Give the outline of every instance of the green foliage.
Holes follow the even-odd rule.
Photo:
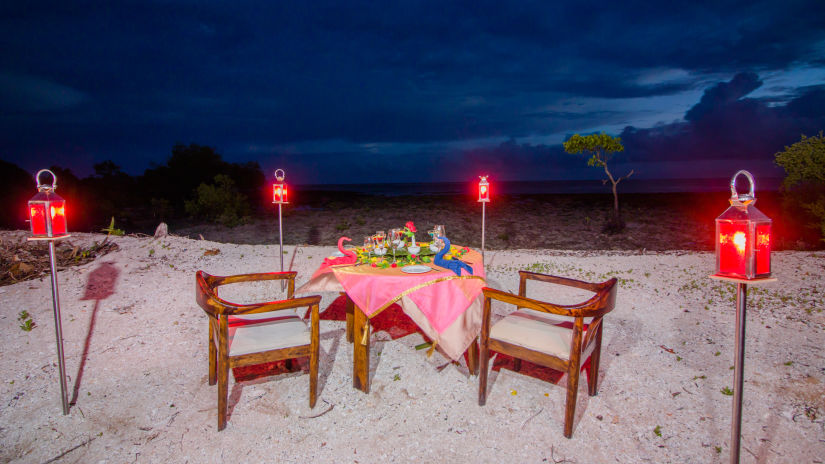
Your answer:
[[[108,227],[101,230],[102,232],[106,232],[108,236],[109,235],[123,236],[126,233],[121,229],[115,228],[115,219],[112,215],[110,223]]]
[[[729,387],[725,387],[720,390],[720,392],[723,394],[727,396],[732,396],[734,392]]]
[[[25,309],[19,313],[18,318],[18,322],[20,323],[19,327],[24,331],[29,332],[36,327],[36,324],[31,317],[31,316]]]
[[[653,432],[657,437],[661,437],[662,435],[661,431],[661,427],[662,426],[658,425],[653,429]]]
[[[613,137],[604,133],[582,136],[576,133],[568,139],[563,145],[566,152],[570,154],[579,154],[583,152],[588,152],[591,156],[588,161],[588,166],[601,167],[605,167],[613,153],[625,151],[619,137]]]
[[[214,184],[201,183],[197,188],[194,199],[185,201],[186,213],[195,218],[216,221],[228,227],[233,227],[243,222],[244,218],[250,214],[250,209],[247,198],[236,190],[234,181],[228,175],[219,174],[214,177]]]
[[[785,170],[786,176],[783,182],[783,187],[786,192],[793,194],[791,202],[797,205],[812,216],[818,223],[820,231],[820,239],[825,241],[825,137],[821,130],[818,136],[811,137],[801,136],[801,140],[788,147],[783,151],[775,154],[775,162]]]

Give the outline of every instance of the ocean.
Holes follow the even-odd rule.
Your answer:
[[[476,194],[477,183],[461,182],[438,182],[436,183],[384,183],[362,184],[315,184],[295,185],[295,189],[301,191],[314,191],[345,192],[372,195],[399,196]],[[550,181],[511,181],[491,182],[491,194],[517,195],[522,194],[578,194],[611,193],[610,183],[605,184],[600,180],[552,180]],[[729,192],[730,178],[648,179],[635,179],[631,178],[620,182],[618,186],[618,193],[668,193],[691,192],[699,193],[706,192]],[[761,178],[756,180],[756,195],[761,191],[778,191],[782,178]],[[739,192],[744,193],[747,187],[745,179],[740,177]]]

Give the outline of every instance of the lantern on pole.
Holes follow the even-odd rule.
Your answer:
[[[67,394],[61,318],[54,242],[71,236],[67,233],[66,211],[65,200],[55,193],[57,186],[57,179],[55,174],[49,170],[43,168],[35,176],[38,192],[28,203],[29,216],[32,236],[27,239],[33,241],[48,241],[49,251],[54,316],[61,394],[62,411],[64,415],[68,415],[69,409]],[[52,178],[52,184],[41,183],[40,178],[43,173],[48,173]]]
[[[283,264],[283,240],[282,217],[282,205],[288,204],[288,187],[286,183],[284,183],[285,173],[283,169],[277,169],[274,174],[277,181],[273,185],[273,203],[278,205],[279,232],[280,254],[280,269],[282,273],[284,269]],[[282,289],[284,288],[285,282],[282,280]]]
[[[777,281],[771,275],[771,220],[755,207],[755,183],[753,177],[748,171],[740,170],[732,178],[730,182],[731,195],[729,208],[716,219],[715,245],[716,251],[716,272],[711,278],[731,282],[737,284],[736,303],[736,317],[733,412],[731,423],[731,446],[730,463],[739,463],[745,346],[746,301],[748,284],[758,284]],[[739,194],[736,188],[736,180],[742,174],[749,182],[749,193]]]
[[[742,170],[736,173],[730,183],[731,192],[730,207],[716,219],[716,275],[744,279],[766,278],[771,276],[771,220],[755,207],[754,180],[749,172]],[[738,175],[744,175],[750,182],[749,194],[737,194],[735,182]]]
[[[490,200],[490,187],[487,179],[487,175],[483,176],[479,176],[480,180],[478,186],[478,202],[482,203],[482,235],[481,239],[482,257],[483,258],[485,250],[485,233],[486,211],[486,205]]]

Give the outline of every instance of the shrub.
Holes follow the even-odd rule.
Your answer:
[[[250,208],[246,199],[235,187],[234,181],[228,175],[220,174],[215,176],[213,184],[201,183],[195,190],[195,199],[185,201],[185,208],[188,215],[193,218],[219,222],[228,227],[233,227],[243,222],[250,213]]]
[[[818,136],[811,137],[801,136],[801,140],[775,155],[776,163],[786,171],[786,177],[783,182],[783,189],[791,195],[791,202],[797,204],[819,222],[814,226],[819,227],[821,240],[825,240],[825,137],[821,130]]]

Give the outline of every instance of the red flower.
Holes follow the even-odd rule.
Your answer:
[[[396,268],[397,266],[397,264],[396,263],[392,263],[391,266],[392,268]]]
[[[371,263],[371,267],[375,268],[376,267],[377,267],[376,263]]]
[[[413,259],[417,259],[419,257],[416,255],[411,255],[412,260]]]
[[[405,225],[406,227],[409,231],[414,233],[418,231],[417,230],[414,225],[413,221],[408,221]]]

